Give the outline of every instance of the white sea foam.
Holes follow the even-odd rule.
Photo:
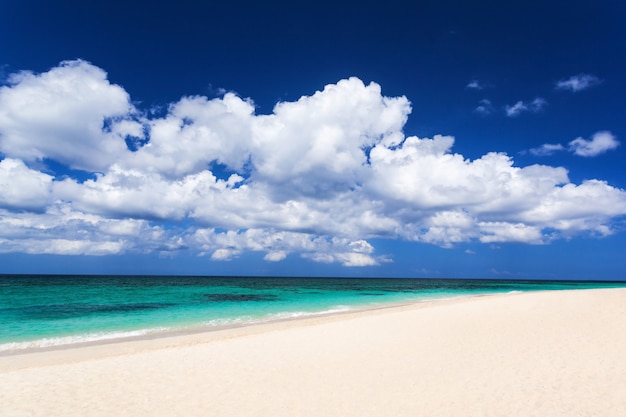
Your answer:
[[[270,315],[269,318],[271,320],[277,320],[315,316],[332,314],[350,311],[350,307],[346,306],[338,306],[331,309],[313,312],[302,311],[278,313]]]
[[[42,348],[60,346],[81,343],[94,342],[106,340],[118,339],[141,336],[153,333],[163,332],[169,330],[168,328],[154,328],[150,329],[144,329],[129,331],[107,332],[102,332],[60,337],[55,337],[39,339],[31,341],[15,342],[0,344],[0,352],[6,352],[13,351],[36,348]]]
[[[351,307],[341,305],[330,309],[318,311],[296,311],[275,313],[260,317],[246,316],[242,316],[235,318],[225,318],[209,320],[202,323],[203,326],[235,326],[256,324],[274,321],[325,315],[340,313],[350,311]]]
[[[84,343],[144,336],[149,334],[160,333],[175,330],[174,328],[163,327],[128,331],[105,332],[101,332],[78,335],[44,338],[30,341],[12,342],[0,344],[0,353],[29,349],[44,348]],[[284,312],[272,314],[263,317],[243,316],[235,318],[230,318],[216,319],[203,322],[201,326],[214,327],[247,325],[280,320],[299,318],[332,314],[344,312],[351,310],[350,307],[341,305],[327,310],[317,311],[304,311]]]

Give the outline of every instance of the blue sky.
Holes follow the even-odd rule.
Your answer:
[[[625,279],[626,153],[623,143],[626,136],[626,6],[619,1],[502,3],[494,1],[280,2],[230,2],[8,1],[0,7],[0,273],[68,273],[282,275],[599,279]]]

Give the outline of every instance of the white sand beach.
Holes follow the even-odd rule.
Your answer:
[[[178,336],[44,351],[0,357],[0,417],[33,416],[229,416],[290,416],[362,416],[448,416],[452,417],[573,416],[623,417],[626,413],[626,289],[606,289],[497,295],[450,301],[421,304]]]

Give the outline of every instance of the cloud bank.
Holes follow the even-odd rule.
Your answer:
[[[454,137],[438,135],[428,139],[405,135],[403,129],[412,109],[407,97],[385,97],[377,83],[365,84],[357,78],[342,80],[296,101],[277,103],[271,114],[256,114],[253,101],[228,92],[218,99],[192,95],[170,104],[165,115],[155,117],[135,107],[125,89],[109,82],[105,71],[82,60],[64,62],[42,74],[23,72],[9,77],[9,83],[0,89],[0,252],[107,255],[125,253],[193,251],[217,261],[228,261],[248,251],[261,252],[267,262],[279,262],[294,254],[314,261],[352,266],[368,266],[393,261],[388,255],[376,253],[372,238],[399,239],[448,247],[465,242],[517,242],[540,244],[584,234],[603,236],[614,232],[615,221],[626,214],[626,192],[598,179],[572,184],[565,168],[540,165],[517,167],[508,155],[492,151],[472,161],[453,151]],[[605,136],[570,143],[576,153],[591,155],[612,147]],[[540,108],[546,103],[522,103],[528,111]]]

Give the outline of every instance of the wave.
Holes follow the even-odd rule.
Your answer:
[[[245,325],[257,324],[283,320],[327,315],[345,312],[352,310],[349,306],[338,306],[327,310],[315,311],[297,311],[274,313],[259,317],[247,316],[242,316],[234,318],[221,318],[202,322],[200,325],[210,327],[221,327]]]
[[[44,338],[30,341],[14,342],[0,344],[0,352],[7,352],[28,349],[54,347],[74,344],[103,341],[106,340],[119,339],[142,336],[153,333],[158,333],[170,330],[169,328],[154,328],[150,329],[144,329],[128,331],[106,332],[91,333],[87,334],[57,337]]]
[[[311,312],[303,311],[279,313],[273,314],[268,317],[269,320],[280,320],[304,317],[326,315],[340,313],[349,311],[352,309],[347,306],[339,306],[326,310]]]
[[[29,341],[0,343],[0,353],[32,349],[56,347],[69,345],[118,339],[124,339],[152,334],[165,333],[171,331],[177,331],[192,328],[198,328],[193,324],[177,328],[163,327],[125,331],[100,332],[77,335],[45,338]],[[234,318],[229,318],[217,319],[201,322],[200,326],[208,329],[210,328],[236,326],[242,326],[275,321],[334,314],[352,310],[347,306],[336,306],[338,307],[320,311],[305,311],[285,312],[270,314],[262,317],[242,316]]]

